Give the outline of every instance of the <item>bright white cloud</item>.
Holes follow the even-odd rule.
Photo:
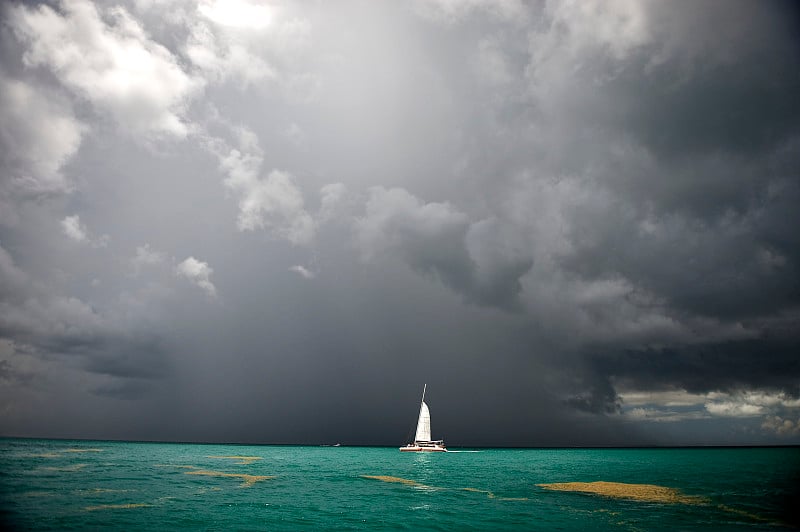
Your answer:
[[[156,133],[179,137],[187,135],[187,125],[181,117],[186,100],[198,84],[181,69],[176,59],[166,48],[151,40],[140,25],[122,7],[114,7],[103,11],[102,17],[95,4],[86,0],[62,0],[58,11],[44,4],[34,8],[17,6],[11,9],[14,28],[29,47],[24,57],[25,65],[47,67],[67,87],[113,116],[123,129],[137,133]]]
[[[88,244],[94,247],[105,247],[109,239],[109,235],[103,235],[99,237],[94,237],[90,235],[85,225],[80,220],[79,215],[68,216],[61,220],[60,224],[65,235],[71,239],[77,242]]]
[[[681,389],[662,391],[645,391],[631,390],[619,392],[619,396],[625,405],[632,406],[655,405],[661,407],[675,407],[702,406],[712,413],[719,415],[737,416],[742,415],[754,415],[766,409],[779,408],[800,408],[800,399],[791,397],[783,392],[772,392],[755,390],[743,391],[733,393],[721,392],[712,392],[701,394],[691,393]]]
[[[708,412],[714,415],[725,417],[751,417],[761,415],[764,411],[763,406],[744,402],[732,401],[722,401],[720,402],[712,402],[706,403],[705,407]]]
[[[246,85],[274,77],[275,73],[271,66],[262,58],[251,52],[247,44],[236,35],[221,31],[216,31],[205,22],[197,22],[193,27],[185,49],[186,54],[195,66],[200,69],[207,80],[222,81],[232,78]]]
[[[314,224],[310,215],[305,211],[302,193],[296,185],[293,176],[285,171],[273,170],[266,177],[244,182],[238,182],[234,180],[226,180],[226,185],[239,194],[240,213],[237,222],[239,229],[244,231],[265,228],[294,244],[309,244],[314,235]]]
[[[316,277],[316,272],[312,271],[301,265],[293,265],[288,270],[296,273],[302,277],[306,279],[312,279]]]
[[[642,422],[671,423],[689,420],[706,419],[710,416],[706,413],[701,411],[678,411],[656,408],[649,408],[637,407],[623,413],[623,417],[631,421]]]
[[[164,253],[151,248],[149,244],[145,243],[144,245],[137,247],[135,255],[131,261],[134,271],[137,276],[143,267],[156,265],[161,263],[164,261],[165,257]]]
[[[385,252],[398,252],[402,255],[408,246],[436,246],[437,242],[454,240],[463,246],[463,239],[469,224],[467,216],[448,203],[424,203],[404,189],[400,188],[387,189],[382,187],[375,187],[371,191],[365,210],[365,215],[357,220],[356,225],[357,237],[363,257],[368,259]]]
[[[184,53],[205,81],[218,83],[233,82],[241,88],[275,82],[277,87],[282,87],[290,97],[297,97],[297,91],[292,88],[300,80],[312,77],[308,71],[308,57],[305,53],[309,47],[310,23],[305,19],[285,15],[286,8],[245,0],[202,0],[193,12],[184,17],[190,32],[183,48]]]
[[[68,191],[71,187],[61,172],[62,165],[75,154],[81,143],[84,127],[76,118],[69,103],[51,90],[45,90],[24,82],[6,78],[0,75],[0,162],[6,179],[11,179],[13,183],[28,192]]]
[[[783,392],[748,391],[734,394],[727,394],[716,392],[708,395],[710,400],[705,403],[706,410],[714,415],[728,417],[749,417],[772,413],[780,409],[793,409],[800,408],[800,399],[789,397]]]
[[[231,148],[221,139],[213,139],[209,146],[220,162],[220,167],[226,175],[223,182],[227,189],[231,191],[238,200],[239,212],[237,218],[237,226],[240,231],[266,230],[275,237],[286,240],[296,245],[309,245],[315,236],[316,225],[312,216],[306,211],[303,195],[291,174],[280,170],[273,170],[265,177],[260,176],[263,157],[257,138],[250,130],[241,127],[236,129],[240,148]]]
[[[78,215],[66,216],[61,222],[62,229],[65,235],[78,242],[84,242],[88,241],[88,238],[85,226],[81,223]]]
[[[657,405],[670,407],[681,406],[694,406],[704,404],[708,399],[708,394],[695,394],[680,390],[658,391],[641,391],[621,392],[618,394],[623,403],[630,406],[639,405]]]
[[[264,29],[271,24],[273,16],[271,7],[259,2],[252,2],[245,0],[201,0],[198,9],[202,15],[217,24],[231,27],[258,30]]]
[[[186,259],[176,266],[176,274],[190,281],[203,290],[211,297],[215,297],[217,293],[216,288],[210,279],[213,270],[206,262],[200,261],[191,256]]]
[[[152,249],[149,244],[145,244],[137,247],[134,259],[135,263],[142,265],[152,265],[157,264],[163,261],[164,257],[163,253]]]
[[[791,419],[787,419],[787,413],[794,416],[800,407],[800,399],[790,397],[786,393],[754,390],[731,393],[723,392],[711,392],[703,394],[690,393],[683,390],[670,390],[666,391],[626,391],[619,394],[623,407],[622,417],[633,422],[672,422],[695,419],[722,418],[753,418],[762,417],[762,429],[783,436],[800,434],[800,426]]]
[[[797,420],[785,419],[779,416],[769,416],[764,421],[761,426],[764,430],[775,433],[780,436],[792,436],[800,434],[800,417]]]

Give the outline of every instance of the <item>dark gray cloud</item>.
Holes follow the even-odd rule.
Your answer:
[[[90,391],[98,396],[124,400],[132,400],[141,398],[153,388],[148,381],[127,379],[124,382],[115,384],[101,386]]]
[[[789,3],[700,1],[685,5],[603,1],[561,3],[413,1],[295,5],[182,0],[168,3],[131,1],[113,7],[80,0],[4,4],[0,17],[0,434],[292,442],[401,443],[413,421],[419,387],[428,382],[435,434],[457,445],[589,445],[647,443],[796,443],[800,433],[797,351],[800,175],[800,54],[797,9]]]
[[[797,376],[800,366],[796,355],[797,339],[769,338],[764,338],[695,346],[687,346],[618,353],[606,356],[600,355],[591,358],[598,374],[608,375],[627,385],[642,389],[659,389],[680,388],[692,393],[704,393],[717,391],[732,392],[744,389],[757,389],[778,390],[795,397],[800,397],[800,387]]]
[[[595,383],[589,384],[587,391],[575,396],[570,397],[566,400],[566,404],[578,410],[593,414],[615,414],[619,413],[621,404],[617,393],[611,382],[607,379],[599,378]]]
[[[0,338],[10,342],[13,351],[45,358],[60,358],[69,359],[89,372],[124,378],[154,378],[164,375],[167,366],[164,350],[154,331],[141,330],[112,316],[106,315],[77,298],[54,295],[47,287],[38,285],[14,264],[6,250],[0,247],[0,280],[6,289],[1,303]],[[10,361],[4,360],[10,369]]]
[[[777,238],[771,234],[775,227],[800,222],[794,209],[788,207],[800,199],[797,183],[776,182],[772,190],[752,199],[745,211],[738,215],[731,210],[710,221],[676,215],[652,215],[621,211],[614,213],[585,211],[577,215],[578,222],[573,240],[576,244],[574,252],[562,260],[564,266],[588,278],[619,274],[643,288],[661,295],[673,308],[711,317],[744,318],[796,308],[798,300],[797,240],[786,232]]]
[[[399,258],[419,273],[432,275],[457,292],[463,294],[467,301],[514,310],[519,308],[518,295],[522,288],[519,279],[532,267],[532,260],[503,234],[504,228],[501,223],[492,219],[471,223],[466,215],[447,203],[433,203],[423,204],[405,190],[374,188],[365,206],[366,214],[356,221],[357,238],[365,259],[369,260],[377,255],[386,254]]]

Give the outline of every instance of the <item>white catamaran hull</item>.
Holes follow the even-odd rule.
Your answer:
[[[427,446],[416,445],[412,444],[407,445],[398,449],[402,452],[445,452],[448,450],[443,446],[439,445]]]

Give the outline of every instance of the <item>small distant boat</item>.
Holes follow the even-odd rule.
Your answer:
[[[427,385],[424,386],[420,410],[415,437],[413,442],[399,448],[400,452],[446,452],[447,450],[444,445],[443,440],[431,440],[430,412],[428,407],[424,400]]]

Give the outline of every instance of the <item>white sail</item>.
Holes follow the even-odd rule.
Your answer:
[[[430,412],[428,407],[424,400],[427,385],[424,385],[417,427],[414,442],[410,443],[399,449],[400,451],[409,452],[445,452],[447,451],[442,440],[433,441],[431,437]]]
[[[431,441],[430,413],[428,407],[424,401],[421,404],[421,405],[417,428],[416,430],[415,441]]]

